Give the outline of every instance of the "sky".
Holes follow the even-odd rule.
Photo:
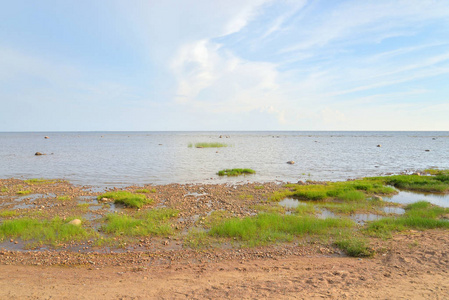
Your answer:
[[[213,0],[53,0],[0,0],[0,131],[131,131],[312,130],[440,130],[449,131],[449,1],[427,0],[321,0]]]

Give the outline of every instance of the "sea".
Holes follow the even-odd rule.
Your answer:
[[[449,132],[413,132],[309,131],[243,131],[221,132],[0,132],[0,178],[54,178],[67,180],[75,184],[104,187],[123,187],[133,185],[183,183],[227,183],[264,182],[335,181],[390,174],[409,173],[428,168],[449,168]],[[255,170],[257,174],[235,177],[221,177],[216,174],[220,169],[249,168]],[[188,147],[196,143],[224,143],[228,147],[216,148],[202,148]],[[46,155],[35,156],[36,151]]]

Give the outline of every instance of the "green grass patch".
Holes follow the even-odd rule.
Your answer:
[[[66,195],[62,196],[59,196],[58,195],[57,200],[62,201],[67,201],[71,199],[70,196]]]
[[[58,217],[56,217],[50,220],[40,220],[29,218],[23,218],[3,221],[3,222],[0,226],[0,239],[9,238],[20,238],[25,241],[32,240],[39,244],[50,244],[55,246],[62,242],[77,241],[83,240],[96,235],[94,232],[87,230],[81,226],[75,226],[67,223],[71,220],[64,220]]]
[[[53,184],[57,182],[61,182],[61,180],[50,179],[38,178],[34,178],[30,179],[24,180],[25,183],[34,185],[43,184]]]
[[[317,207],[324,208],[334,213],[348,215],[359,213],[368,213],[381,214],[385,213],[379,209],[388,203],[374,199],[365,199],[367,200],[353,201],[331,202],[324,202],[316,203]]]
[[[33,191],[29,190],[20,190],[16,192],[16,194],[21,195],[26,195],[31,193]]]
[[[334,244],[348,255],[354,257],[372,257],[376,252],[370,247],[367,239],[362,237],[352,236],[348,237],[340,238],[335,241]]]
[[[246,168],[244,169],[240,169],[236,168],[238,169],[226,169],[222,170],[217,173],[220,176],[237,176],[242,175],[253,174],[257,173],[254,170]]]
[[[213,211],[201,221],[203,223],[205,228],[210,228],[217,225],[223,221],[223,220],[231,218],[234,215],[230,212],[225,210],[215,210],[217,211]]]
[[[420,230],[440,228],[449,228],[449,221],[438,219],[442,216],[449,213],[449,209],[436,206],[424,201],[420,201],[409,205],[405,207],[405,214],[397,217],[386,218],[371,222],[366,225],[365,232],[370,235],[386,238],[391,237],[393,232],[397,232],[411,229]]]
[[[212,245],[213,241],[211,237],[206,231],[195,228],[192,228],[188,233],[184,240],[183,246],[192,248],[197,249],[201,249],[208,248]]]
[[[126,191],[116,191],[114,192],[108,192],[98,196],[97,199],[99,200],[103,198],[113,199],[115,204],[116,203],[122,204],[129,207],[142,208],[144,205],[149,204],[153,202],[153,200],[149,199],[144,195],[140,194],[136,194]]]
[[[201,143],[194,143],[196,144],[189,143],[188,146],[190,148],[194,147],[197,148],[218,148],[227,147],[228,145],[224,143],[219,143],[215,142],[207,143],[203,142]]]
[[[307,204],[305,205],[298,205],[295,209],[295,213],[302,216],[307,215],[312,215],[316,213],[316,210],[314,205],[312,204]]]
[[[277,242],[290,241],[296,236],[311,235],[325,235],[336,228],[348,228],[353,226],[354,224],[351,220],[330,218],[326,219],[320,219],[310,216],[283,215],[275,214],[267,214],[263,213],[253,217],[248,217],[241,219],[235,218],[227,220],[211,228],[209,232],[210,236],[234,238],[240,241],[246,246],[257,246],[269,244]]]
[[[369,180],[354,180],[356,181],[336,182],[331,182],[320,184],[311,184],[305,185],[293,184],[289,184],[284,187],[290,188],[288,189],[274,193],[268,198],[272,201],[279,201],[287,197],[293,197],[304,200],[317,201],[337,200],[349,202],[363,201],[368,197],[375,195],[388,195],[397,193],[394,188],[389,187],[377,182],[373,182]]]
[[[243,200],[247,199],[250,200],[254,198],[254,196],[250,194],[241,194],[240,193],[239,198]]]
[[[254,189],[258,190],[266,188],[262,185],[258,185],[260,186],[254,186]]]
[[[83,210],[88,210],[91,204],[87,203],[79,203],[78,205],[77,203],[77,207]]]
[[[430,192],[445,193],[449,192],[449,175],[447,170],[441,170],[437,172],[432,170],[435,175],[428,176],[410,175],[397,175],[382,177],[373,177],[367,178],[368,180],[377,181],[387,185],[391,185],[399,189],[414,191],[426,192]]]
[[[425,169],[424,172],[430,175],[449,175],[449,170],[431,169]]]
[[[10,190],[5,186],[3,186],[0,190],[2,193],[6,193]]]
[[[157,209],[145,211],[138,214],[134,217],[126,215],[116,214],[108,214],[105,218],[106,224],[100,228],[103,232],[113,234],[119,236],[123,235],[126,236],[147,236],[151,235],[158,236],[167,236],[173,234],[174,231],[171,225],[170,220],[178,215],[178,211],[176,210],[165,208]]]
[[[14,217],[19,215],[20,214],[16,211],[6,210],[0,210],[0,217]]]
[[[143,193],[141,194],[150,193],[156,193],[156,189],[152,188],[154,189],[148,190],[150,189],[139,189],[134,192],[136,193]]]
[[[285,208],[281,206],[276,203],[271,203],[267,204],[263,204],[255,205],[251,208],[259,212],[261,212],[273,214],[285,214]]]

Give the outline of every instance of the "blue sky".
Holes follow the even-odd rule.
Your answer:
[[[29,1],[0,1],[0,131],[183,130],[449,130],[449,1],[428,0],[324,1],[205,0],[123,1],[105,0]]]

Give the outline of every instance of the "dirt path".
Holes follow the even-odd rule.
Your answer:
[[[386,243],[380,241],[379,247],[385,247],[386,251],[372,259],[361,259],[345,257],[330,257],[322,255],[289,256],[244,260],[233,259],[206,263],[192,263],[180,260],[171,264],[159,265],[86,266],[72,267],[52,266],[6,265],[3,258],[0,267],[0,299],[227,299],[317,299],[321,298],[340,299],[449,299],[449,236],[446,231],[411,232],[398,236]]]

